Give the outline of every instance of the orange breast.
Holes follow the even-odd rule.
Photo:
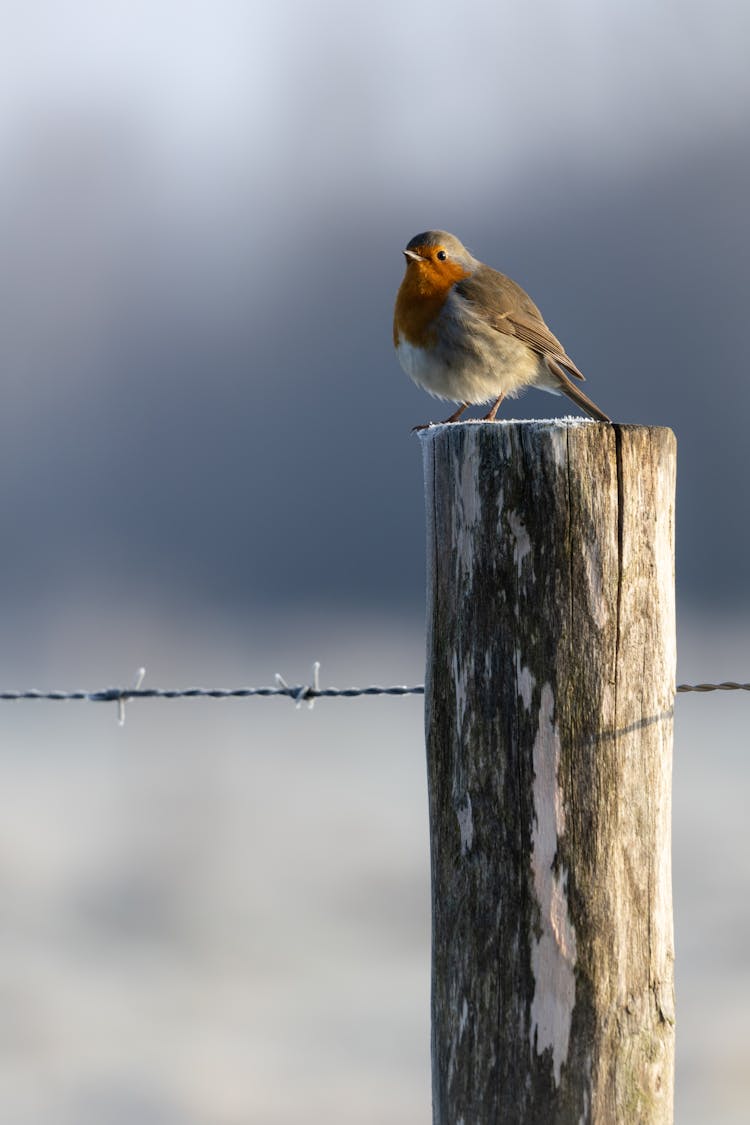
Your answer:
[[[397,346],[402,338],[414,347],[427,347],[435,342],[437,333],[436,320],[454,284],[468,274],[458,265],[451,263],[443,263],[439,272],[429,263],[413,262],[408,266],[397,296],[394,314],[394,345]]]

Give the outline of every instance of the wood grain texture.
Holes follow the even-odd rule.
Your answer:
[[[428,630],[426,720],[432,860],[433,950],[432,1018],[433,1108],[435,1125],[668,1123],[673,1121],[674,1012],[670,837],[672,719],[675,682],[674,563],[675,440],[668,429],[558,421],[539,423],[452,424],[423,432],[428,537]]]

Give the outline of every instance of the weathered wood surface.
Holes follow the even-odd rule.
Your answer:
[[[539,423],[452,424],[423,433],[428,533],[428,633],[426,719],[432,859],[433,953],[432,1016],[433,1110],[435,1125],[559,1125],[667,1123],[673,1120],[674,1010],[670,839],[672,720],[675,681],[674,548],[675,440],[668,429],[558,421]]]

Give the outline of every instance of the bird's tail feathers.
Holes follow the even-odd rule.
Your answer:
[[[586,413],[595,420],[610,423],[611,419],[571,381],[561,366],[553,359],[546,357],[547,366],[559,381],[559,389]]]

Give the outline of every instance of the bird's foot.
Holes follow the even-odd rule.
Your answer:
[[[437,424],[449,424],[457,421],[468,407],[468,403],[462,403],[452,415],[441,423]],[[432,422],[419,425],[412,427],[412,432],[415,432],[427,429],[436,424]]]

